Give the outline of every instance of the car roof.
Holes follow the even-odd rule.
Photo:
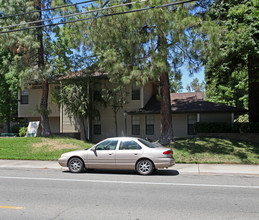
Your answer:
[[[137,140],[141,138],[133,137],[110,137],[112,138],[107,138],[103,140],[116,139],[121,140],[128,139]]]

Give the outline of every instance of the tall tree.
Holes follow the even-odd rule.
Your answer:
[[[192,34],[186,30],[194,24],[195,18],[190,19],[191,15],[188,10],[189,5],[183,5],[178,7],[161,8],[135,13],[106,17],[107,11],[101,11],[91,14],[91,16],[105,16],[101,19],[91,20],[83,24],[81,28],[85,38],[84,44],[88,46],[96,57],[99,67],[109,74],[109,78],[112,83],[117,83],[122,81],[125,84],[136,81],[139,86],[143,85],[150,80],[156,81],[160,84],[161,106],[161,130],[160,143],[167,144],[173,140],[173,134],[170,95],[169,73],[173,71],[178,71],[178,69],[188,57],[187,54],[188,49],[184,50],[188,45],[187,40]],[[131,4],[130,1],[125,1],[129,3],[125,7],[113,8],[109,13],[122,13],[127,11],[150,6],[162,5],[164,1],[153,1],[146,3]],[[104,4],[100,1],[88,10],[117,5],[121,1],[105,2]]]
[[[198,78],[194,78],[192,82],[189,84],[188,84],[186,88],[188,92],[201,92],[205,91],[205,83],[203,81],[200,83]]]
[[[17,116],[18,94],[18,89],[17,84],[18,86],[17,77],[17,72],[13,69],[11,64],[13,61],[13,55],[8,50],[1,48],[0,49],[0,118],[1,122],[2,120],[6,122],[6,132],[9,133],[10,131],[10,123],[13,118]]]
[[[1,46],[8,49],[13,52],[16,69],[19,74],[20,84],[22,87],[27,83],[31,83],[31,80],[36,78],[41,84],[42,88],[42,93],[39,110],[41,117],[42,135],[47,136],[51,135],[51,132],[49,123],[48,112],[49,81],[56,73],[61,62],[60,58],[56,63],[57,51],[65,46],[66,46],[65,42],[59,41],[63,47],[58,48],[53,47],[54,42],[62,37],[62,33],[59,33],[59,28],[42,27],[45,23],[40,20],[49,18],[54,14],[62,13],[63,10],[69,10],[67,9],[57,10],[53,12],[49,11],[42,11],[42,9],[49,8],[53,5],[62,4],[70,2],[66,0],[29,0],[25,1],[21,0],[14,1],[0,0],[0,10],[3,16],[0,20],[1,27],[5,27],[11,25],[35,21],[39,21],[25,26],[26,27],[38,26],[34,29],[9,33],[0,35],[1,41]],[[64,57],[68,57],[67,50],[62,50],[58,53]],[[9,15],[21,14],[26,12],[35,11],[35,13],[26,14],[15,16],[11,16]],[[62,70],[69,69],[70,66],[63,62],[63,66]],[[10,30],[10,28],[2,29],[3,30]],[[68,61],[68,59],[63,59],[62,61]]]
[[[216,0],[210,8],[209,14],[211,21],[208,22],[209,43],[206,48],[212,52],[206,65],[206,79],[209,93],[207,94],[210,99],[214,85],[217,89],[219,97],[228,102],[229,96],[235,100],[233,104],[240,107],[247,107],[247,96],[248,98],[249,120],[251,122],[259,122],[259,62],[258,64],[259,56],[259,18],[258,20],[259,2],[256,0],[232,0],[226,1],[220,0]],[[247,86],[248,87],[248,97],[247,95]]]

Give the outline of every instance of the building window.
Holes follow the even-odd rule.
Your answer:
[[[138,116],[132,116],[132,135],[140,135],[140,117]]]
[[[148,115],[147,117],[146,115],[146,135],[154,135],[154,117],[152,115]]]
[[[137,87],[134,83],[132,86],[132,100],[140,100],[140,87]]]
[[[93,124],[94,128],[94,130],[93,128],[94,132],[94,135],[101,135],[101,123],[100,114],[99,114],[95,116],[94,119],[94,126]]]
[[[27,89],[25,89],[21,91],[21,104],[29,104],[29,93]]]
[[[195,135],[196,133],[194,127],[194,125],[197,121],[197,115],[195,114],[189,114],[187,117],[187,123],[188,135]]]

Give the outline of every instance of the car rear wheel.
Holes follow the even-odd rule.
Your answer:
[[[70,172],[75,173],[79,173],[83,171],[85,169],[83,161],[79,158],[73,157],[75,158],[72,158],[69,160],[68,167],[70,171]]]
[[[154,169],[153,163],[149,160],[147,159],[143,159],[141,160],[137,163],[136,168],[137,172],[142,175],[148,175],[152,173]]]

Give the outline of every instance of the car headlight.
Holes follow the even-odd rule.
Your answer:
[[[65,153],[61,155],[61,158],[66,157],[68,155]]]

